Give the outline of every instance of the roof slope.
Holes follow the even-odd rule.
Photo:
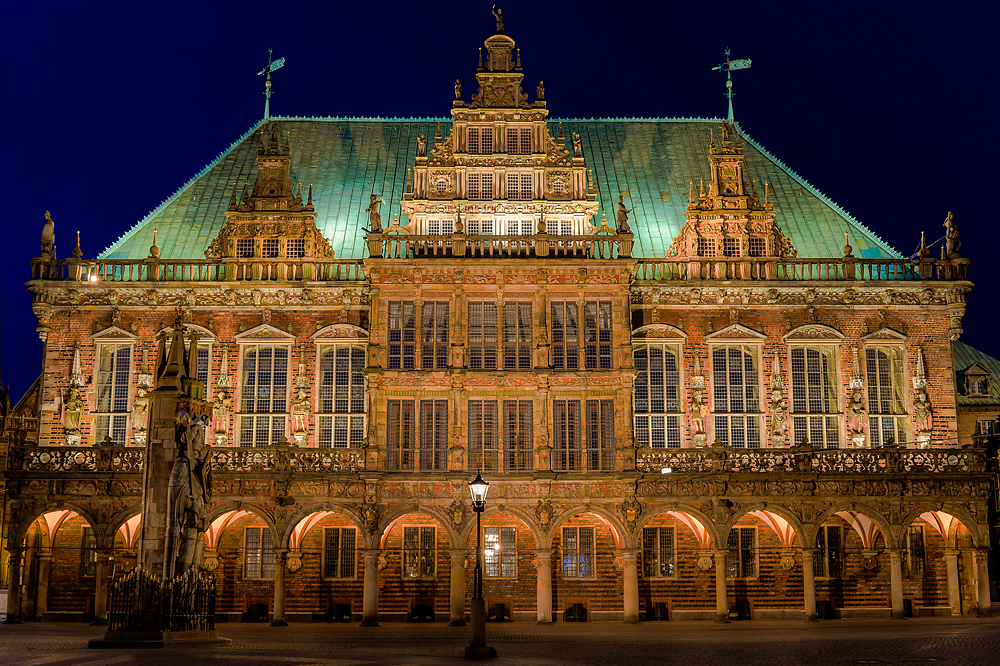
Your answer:
[[[581,134],[586,166],[594,171],[594,186],[603,209],[612,219],[618,192],[628,190],[634,210],[631,220],[636,242],[633,257],[662,258],[684,223],[690,181],[710,180],[708,153],[711,132],[721,120],[661,119],[562,120],[564,135]],[[276,118],[291,136],[293,180],[313,184],[318,227],[330,241],[338,259],[364,258],[363,226],[368,222],[364,212],[370,193],[380,193],[388,205],[383,211],[386,221],[398,212],[408,168],[414,165],[418,134],[432,139],[438,119],[368,119]],[[157,228],[161,259],[199,259],[221,229],[233,184],[256,179],[257,125],[99,256],[103,259],[145,259]],[[899,257],[897,252],[740,131],[745,140],[746,179],[770,183],[778,222],[803,258],[841,257],[845,230],[850,232],[850,241],[861,257]],[[549,121],[554,134],[557,121]]]
[[[971,346],[960,341],[956,341],[953,346],[953,353],[957,384],[957,404],[962,405],[987,405],[1000,404],[1000,361]],[[966,370],[976,363],[982,365],[992,376],[990,396],[970,396],[965,394],[963,378]]]

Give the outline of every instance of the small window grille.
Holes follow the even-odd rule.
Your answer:
[[[427,235],[450,235],[454,233],[454,221],[450,220],[428,220],[427,225]]]
[[[731,238],[723,238],[723,253],[725,257],[740,257],[740,243],[739,239]]]
[[[473,200],[489,200],[494,198],[494,174],[490,172],[481,172],[479,173],[469,173],[467,177],[468,179],[468,199]]]
[[[507,140],[507,154],[531,154],[531,128],[516,128],[508,127],[506,132]]]
[[[468,127],[468,152],[471,154],[489,154],[493,153],[493,126],[476,127]]]
[[[254,256],[254,242],[252,238],[238,238],[236,241],[236,256],[240,258],[248,258]]]
[[[565,189],[565,184],[561,181],[557,181],[553,183],[552,189],[555,194],[563,194]]]
[[[443,179],[435,182],[434,186],[435,190],[438,194],[444,194],[447,190],[447,182]]]
[[[766,239],[759,237],[751,237],[749,240],[748,255],[752,257],[762,257],[766,256]]]
[[[515,172],[506,174],[507,192],[507,200],[532,200],[532,173]]]
[[[269,258],[275,258],[279,256],[279,239],[263,239],[261,247],[262,253],[262,257]]]
[[[705,238],[698,238],[698,256],[705,257],[715,257],[716,255],[715,239]]]
[[[288,239],[286,242],[286,256],[290,258],[300,258],[305,256],[305,243],[304,239]]]

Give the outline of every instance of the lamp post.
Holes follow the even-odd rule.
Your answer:
[[[465,652],[466,658],[480,659],[497,657],[495,648],[486,646],[486,621],[485,602],[482,589],[482,558],[481,515],[485,509],[487,492],[490,484],[481,478],[481,473],[477,472],[477,477],[469,485],[473,509],[476,514],[476,564],[474,574],[474,584],[473,597],[471,602],[470,625],[471,632],[470,643]]]

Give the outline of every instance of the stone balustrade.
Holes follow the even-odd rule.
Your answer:
[[[85,282],[249,282],[253,281],[276,282],[329,282],[362,281],[366,279],[363,262],[359,260],[320,259],[302,258],[297,259],[283,258],[268,259],[257,257],[242,259],[166,260],[151,258],[140,260],[82,260],[76,259],[46,260],[38,258],[31,261],[31,279]]]
[[[372,258],[400,259],[421,258],[533,258],[538,257],[555,258],[602,259],[631,258],[634,240],[632,234],[560,235],[539,234],[531,235],[470,235],[462,234],[440,235],[416,235],[400,233],[377,233],[366,236],[369,253]]]
[[[853,257],[826,259],[782,258],[766,257],[752,258],[697,257],[687,258],[642,259],[637,262],[636,279],[640,281],[697,281],[701,280],[750,281],[949,281],[967,280],[969,261],[965,259],[915,261],[900,259],[860,259]]]

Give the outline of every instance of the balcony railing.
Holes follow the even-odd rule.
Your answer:
[[[58,260],[34,259],[31,263],[32,279],[90,282],[239,282],[362,281],[366,279],[363,262],[359,260],[263,258],[231,259],[177,260],[146,259],[140,260],[78,260],[70,258]]]
[[[950,281],[967,279],[969,261],[965,259],[915,261],[888,259],[861,259],[850,257],[827,259],[780,258],[765,257],[755,258],[714,258],[697,257],[691,258],[643,259],[637,261],[636,280],[645,281],[746,280],[753,281],[917,281],[925,280]]]
[[[598,259],[631,258],[633,246],[633,234],[599,235],[550,235],[546,234],[526,235],[415,235],[399,233],[374,233],[367,236],[369,255],[373,258],[402,259],[431,258],[533,258],[537,257],[554,258]]]

